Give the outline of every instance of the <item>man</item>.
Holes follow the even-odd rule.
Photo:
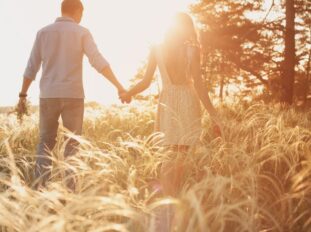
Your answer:
[[[19,95],[20,102],[24,102],[27,96],[27,92],[39,69],[42,63],[42,76],[40,82],[40,98],[39,127],[40,135],[37,153],[35,172],[35,176],[38,182],[38,186],[44,186],[50,175],[50,171],[51,161],[49,152],[55,147],[58,125],[58,120],[60,116],[63,122],[63,126],[75,134],[80,135],[82,131],[82,127],[84,110],[84,94],[82,78],[82,70],[83,54],[87,56],[92,66],[115,86],[120,94],[124,89],[115,76],[108,63],[98,50],[90,32],[85,28],[79,25],[83,12],[83,5],[80,0],[63,0],[61,7],[62,17],[57,18],[54,23],[41,29],[37,34],[29,60],[24,75],[22,89]],[[69,139],[66,146],[64,157],[72,156],[76,150],[77,143],[74,139]]]

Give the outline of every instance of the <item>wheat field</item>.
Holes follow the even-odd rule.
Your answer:
[[[218,107],[224,126],[224,138],[214,138],[210,128],[211,124],[207,114],[203,119],[204,131],[201,145],[185,154],[176,154],[159,147],[159,135],[153,133],[155,105],[148,103],[138,103],[130,106],[116,106],[108,108],[94,104],[88,104],[86,108],[83,136],[76,138],[80,143],[79,152],[72,158],[63,160],[65,130],[59,129],[58,142],[52,153],[53,165],[52,177],[46,188],[36,192],[32,187],[35,181],[33,177],[36,146],[38,139],[38,112],[33,113],[20,124],[13,115],[0,114],[0,231],[11,232],[15,231],[28,232],[84,231],[97,232],[103,231],[138,232],[160,231],[157,226],[161,218],[171,218],[171,231],[184,232],[203,232],[290,231],[294,232],[311,231],[311,111],[299,111],[292,109],[282,109],[279,105],[247,104],[222,105]],[[183,163],[184,171],[181,184],[177,196],[161,195],[150,183],[159,178],[162,163],[173,164],[177,160]],[[72,192],[66,188],[64,170],[69,170],[77,181],[76,191]]]

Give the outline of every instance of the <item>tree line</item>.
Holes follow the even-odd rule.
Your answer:
[[[275,100],[290,105],[294,103],[305,104],[311,97],[310,63],[311,51],[311,2],[304,0],[243,0],[239,1],[233,0],[201,0],[190,7],[200,26],[200,36],[202,47],[202,68],[207,85],[211,89],[216,89],[221,99],[235,86],[239,86],[240,90],[238,94],[243,97],[257,96],[266,101]]]

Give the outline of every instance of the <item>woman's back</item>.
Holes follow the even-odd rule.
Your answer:
[[[170,48],[166,48],[164,44],[162,52],[163,57],[163,61],[169,77],[172,84],[179,85],[187,84],[189,82],[189,78],[187,70],[189,66],[188,47],[189,46],[183,45],[176,47]]]
[[[158,45],[155,49],[155,54],[160,73],[162,78],[163,86],[167,84],[173,85],[177,87],[178,86],[187,86],[192,85],[193,81],[191,71],[192,62],[195,62],[194,55],[196,52],[197,48],[192,45],[184,45],[174,50],[165,48],[165,45]]]
[[[167,68],[167,63],[165,62],[166,54],[163,46],[160,45],[155,48],[156,61],[161,75],[162,83],[162,90],[160,94],[155,130],[164,133],[164,145],[169,145],[173,144],[178,145],[192,145],[198,142],[201,131],[201,112],[199,100],[192,83],[191,75],[188,71],[189,67],[188,54],[187,56],[184,65],[181,69],[171,69],[170,74]]]

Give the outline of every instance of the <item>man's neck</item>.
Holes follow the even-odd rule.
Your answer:
[[[69,18],[75,21],[76,23],[76,20],[70,15],[66,14],[62,14],[61,17],[64,17]]]

